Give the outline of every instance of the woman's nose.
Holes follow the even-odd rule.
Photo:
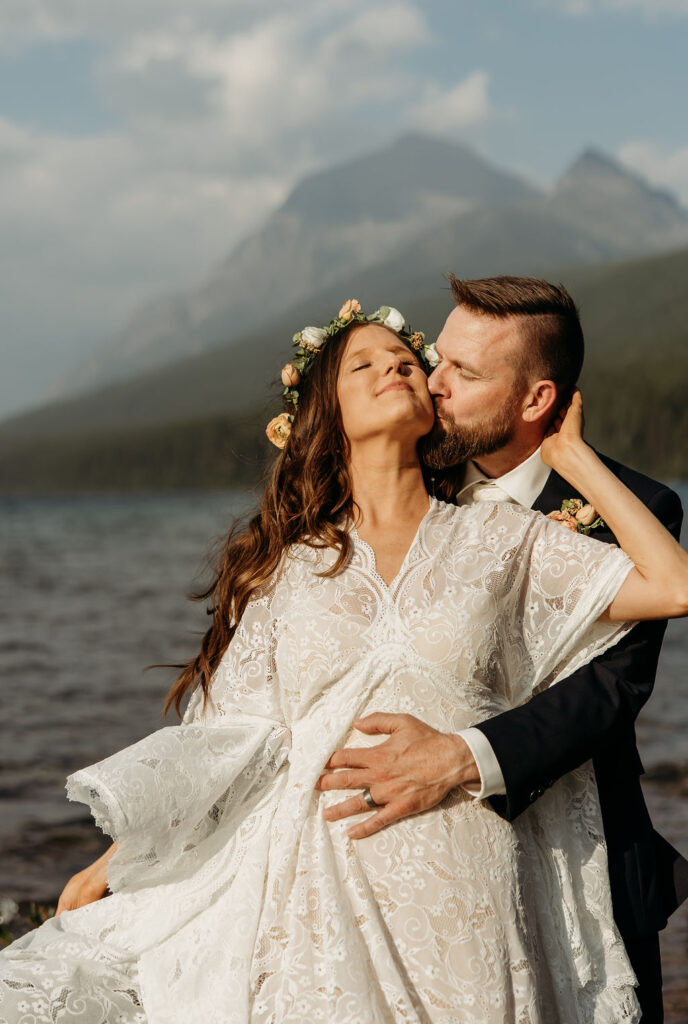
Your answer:
[[[396,372],[403,376],[409,375],[410,371],[410,367],[406,363],[402,355],[400,354],[391,353],[385,374]]]

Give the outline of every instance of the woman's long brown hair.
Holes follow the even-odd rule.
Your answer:
[[[348,469],[349,447],[343,429],[337,396],[337,383],[343,354],[350,331],[346,329],[327,343],[312,364],[299,389],[299,405],[288,441],[274,464],[257,513],[243,530],[232,527],[223,545],[213,581],[207,589],[190,594],[192,600],[212,599],[212,622],[202,639],[200,651],[183,669],[169,692],[164,709],[166,715],[173,705],[181,719],[181,704],[186,694],[200,686],[207,701],[212,677],[254,591],[271,578],[287,546],[300,541],[316,546],[327,546],[339,550],[339,555],[326,575],[336,574],[349,557],[350,543],[347,528],[353,516],[352,486]]]

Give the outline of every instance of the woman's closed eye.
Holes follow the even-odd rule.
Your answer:
[[[401,365],[409,366],[420,369],[420,366],[415,360],[412,359],[408,360],[404,360]],[[365,368],[369,368],[373,365],[370,362],[353,367],[351,372],[356,372]]]

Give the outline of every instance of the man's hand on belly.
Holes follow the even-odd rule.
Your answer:
[[[392,822],[434,807],[456,786],[481,781],[478,769],[469,747],[460,736],[442,733],[409,714],[374,713],[354,722],[355,729],[368,734],[388,734],[389,738],[378,745],[361,748],[344,748],[333,753],[316,785],[317,791],[355,789],[361,791],[349,799],[325,809],[324,816],[327,821],[335,821],[370,809],[361,792],[367,788],[375,802],[380,805],[370,817],[352,827],[348,834],[351,839],[361,839],[373,834]]]

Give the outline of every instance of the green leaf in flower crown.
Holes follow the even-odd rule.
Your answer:
[[[384,320],[390,313],[390,306],[382,306],[377,310],[377,314],[381,317],[380,318]]]
[[[302,337],[301,332],[299,331],[294,334],[292,339],[293,343],[298,344],[300,344]]]

